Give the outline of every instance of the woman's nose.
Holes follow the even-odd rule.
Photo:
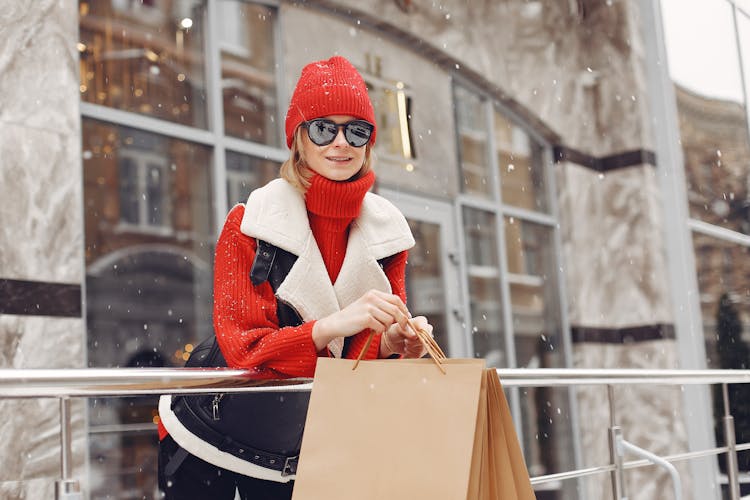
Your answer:
[[[348,145],[348,143],[345,137],[344,132],[344,128],[342,127],[338,127],[337,133],[334,139],[333,144],[333,145],[338,146],[344,146]]]

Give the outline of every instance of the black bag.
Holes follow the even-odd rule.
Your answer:
[[[295,473],[310,396],[309,392],[258,392],[254,393],[229,393],[205,394],[194,396],[176,395],[172,397],[171,408],[182,425],[195,436],[218,449],[259,466],[281,472],[282,478]],[[268,280],[275,292],[296,260],[296,256],[258,239],[257,253],[250,274],[251,282],[256,285]],[[185,367],[227,367],[215,336],[211,336],[196,347],[186,363]],[[281,326],[298,326],[303,322],[298,314],[286,304],[278,302],[277,314]]]
[[[283,477],[295,473],[310,396],[309,392],[267,392],[263,393],[223,393],[194,396],[172,396],[172,410],[185,428],[204,441],[239,458],[269,469],[280,471]],[[185,367],[226,367],[226,363],[214,336],[197,345]]]

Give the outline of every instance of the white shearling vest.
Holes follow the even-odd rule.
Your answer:
[[[319,319],[343,309],[371,289],[391,293],[391,286],[378,261],[413,247],[415,242],[405,218],[391,202],[373,193],[366,193],[363,200],[360,215],[351,223],[345,258],[335,283],[331,283],[321,254],[311,229],[303,196],[284,179],[277,179],[252,192],[247,201],[240,229],[243,234],[264,241],[296,255],[297,260],[276,292],[277,298],[293,307],[304,321]],[[328,345],[334,356],[340,357],[343,349],[343,338],[337,338]]]

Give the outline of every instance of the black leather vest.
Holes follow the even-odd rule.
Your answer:
[[[186,429],[199,438],[227,453],[260,466],[281,472],[282,476],[295,474],[310,394],[306,392],[278,392],[274,393],[226,393],[191,396],[173,396],[172,401],[172,410]],[[297,256],[258,239],[256,254],[249,278],[256,287],[267,280],[275,293],[296,261]],[[196,347],[186,363],[185,367],[227,367],[215,336],[211,336]],[[297,312],[288,304],[277,300],[277,314],[280,327],[301,325],[302,320]]]

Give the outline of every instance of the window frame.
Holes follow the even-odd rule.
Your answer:
[[[213,225],[217,238],[227,213],[226,170],[226,150],[281,163],[287,159],[288,153],[285,147],[277,147],[224,135],[224,119],[223,98],[221,86],[221,50],[219,33],[221,29],[220,9],[217,3],[223,0],[206,0],[205,17],[201,20],[204,25],[204,42],[203,53],[206,82],[206,102],[208,125],[206,129],[185,125],[89,102],[80,101],[80,113],[83,118],[89,118],[185,141],[208,146],[212,150],[210,167],[212,180],[213,213],[212,218]],[[236,0],[241,2],[261,5],[275,10],[273,21],[273,54],[276,61],[283,61],[282,42],[280,30],[279,9],[280,2],[271,0]],[[275,77],[276,98],[278,102],[285,102],[286,97],[283,93],[283,65],[279,64]],[[277,133],[283,137],[283,110],[277,107],[276,112]]]
[[[461,285],[466,317],[464,333],[468,350],[473,356],[472,325],[469,286],[469,268],[467,260],[467,238],[463,215],[464,208],[487,211],[495,215],[495,230],[498,253],[499,292],[505,354],[505,359],[509,368],[517,368],[516,344],[513,315],[510,296],[511,281],[525,275],[510,275],[508,268],[508,249],[505,239],[505,217],[512,217],[521,221],[541,225],[551,230],[555,257],[557,306],[559,310],[562,357],[562,368],[572,368],[572,346],[564,285],[565,279],[561,262],[563,253],[559,225],[559,214],[557,204],[552,145],[520,117],[495,99],[459,75],[453,74],[452,97],[454,105],[455,140],[457,144],[458,193],[455,201],[463,266]],[[495,111],[527,134],[529,139],[540,146],[545,179],[545,188],[542,194],[546,199],[546,212],[539,212],[503,203],[494,132]],[[488,180],[491,184],[489,196],[464,192],[463,187],[463,169],[461,165],[461,138],[458,123],[458,94],[456,90],[459,86],[466,92],[478,98],[484,111],[488,168]],[[573,433],[573,460],[577,467],[582,462],[577,421],[579,422],[574,388],[570,387],[566,391],[571,420],[570,428]],[[522,419],[520,391],[515,387],[509,391],[509,402],[517,423]],[[524,447],[523,426],[518,425],[519,440]]]
[[[149,151],[142,151],[132,148],[123,148],[118,151],[118,163],[124,160],[130,160],[136,170],[135,183],[135,199],[137,206],[137,221],[128,221],[123,218],[122,205],[122,198],[120,201],[120,209],[119,220],[116,230],[155,234],[166,236],[173,234],[174,230],[171,220],[171,214],[169,185],[169,166],[165,158]],[[161,198],[158,204],[162,214],[162,221],[159,225],[150,223],[149,211],[154,205],[149,192],[147,177],[152,167],[157,168],[161,173],[160,182]],[[118,166],[118,175],[122,176],[122,165],[121,162]],[[122,189],[119,194],[122,197]]]

